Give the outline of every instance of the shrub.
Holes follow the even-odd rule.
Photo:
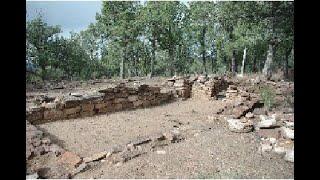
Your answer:
[[[284,95],[285,99],[284,100],[284,107],[289,107],[293,108],[294,106],[294,91],[289,91],[289,90],[285,92]]]
[[[260,89],[260,95],[264,104],[264,106],[268,109],[266,110],[270,110],[274,105],[275,101],[275,93],[270,87],[266,86],[265,86]]]

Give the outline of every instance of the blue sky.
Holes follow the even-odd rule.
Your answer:
[[[26,3],[27,17],[27,21],[35,18],[40,13],[43,17],[46,22],[50,25],[60,25],[63,32],[61,35],[68,37],[70,36],[69,31],[79,32],[87,28],[89,24],[95,22],[95,17],[96,13],[100,13],[102,5],[102,1],[27,1]],[[188,0],[180,0],[185,3]],[[144,0],[140,0],[143,2]]]
[[[63,31],[62,35],[68,37],[70,31],[78,32],[81,30],[86,29],[91,22],[95,22],[95,17],[96,13],[100,13],[101,8],[102,4],[102,1],[86,1],[88,2],[83,1],[73,2],[69,1],[61,2],[55,1],[51,2],[47,1],[48,2],[42,1],[27,1],[26,4],[27,15],[27,20],[30,20],[36,17],[38,13],[41,13],[45,21],[50,25],[60,25]]]

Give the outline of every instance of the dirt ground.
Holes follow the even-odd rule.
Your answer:
[[[215,120],[216,114],[213,114],[217,109],[223,107],[225,102],[220,100],[207,101],[191,99],[184,101],[178,101],[150,108],[119,112],[91,117],[82,118],[59,121],[38,125],[38,128],[42,130],[51,137],[51,139],[64,148],[84,157],[103,151],[115,145],[125,145],[128,141],[172,129],[180,131],[185,140],[175,143],[160,148],[162,153],[159,154],[155,151],[151,151],[120,165],[111,165],[105,162],[100,163],[99,165],[81,173],[77,174],[74,178],[294,178],[294,163],[286,162],[280,155],[272,154],[261,154],[258,149],[260,145],[257,137],[256,132],[246,133],[233,133],[228,130],[225,121]],[[214,118],[208,118],[209,115]]]

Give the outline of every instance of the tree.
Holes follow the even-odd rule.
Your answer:
[[[125,64],[128,60],[128,47],[133,40],[137,37],[137,33],[135,25],[135,19],[137,11],[137,2],[130,2],[126,1],[126,2],[113,1],[108,2],[104,1],[101,13],[97,20],[101,23],[106,27],[106,33],[112,42],[113,41],[119,43],[122,51],[122,56],[120,64],[120,76],[125,79]]]
[[[71,38],[59,37],[60,30],[59,26],[48,26],[40,17],[27,23],[26,60],[40,67],[40,74],[43,79],[51,78],[55,79],[62,74],[70,78],[95,78],[104,75],[109,77],[116,76],[127,77],[134,76],[177,75],[203,72],[204,73],[224,73],[230,70],[234,75],[238,70],[240,63],[242,76],[247,72],[262,72],[269,78],[272,74],[272,69],[281,67],[284,71],[285,76],[288,77],[288,72],[293,63],[293,2],[193,2],[183,3],[178,1],[162,2],[121,2],[117,1],[109,2],[105,1],[100,12],[96,14],[96,22],[92,23],[84,30],[79,33],[71,33]]]
[[[36,50],[35,51],[34,50],[35,54],[33,61],[35,61],[33,63],[37,65],[41,68],[41,77],[44,81],[46,78],[46,68],[50,63],[51,55],[49,51],[48,50],[50,46],[51,41],[54,35],[60,33],[61,31],[60,27],[58,26],[48,26],[43,20],[41,16],[38,16],[38,17],[31,21],[27,22],[26,29],[26,38],[28,42],[29,43],[33,45]]]
[[[212,31],[214,29],[215,17],[215,13],[214,8],[215,10],[214,2],[192,2],[190,3],[191,15],[190,17],[192,29],[195,33],[197,37],[197,43],[198,41],[200,45],[199,49],[202,57],[203,66],[203,70],[206,74],[207,73],[206,62],[207,50],[206,43],[208,31]]]

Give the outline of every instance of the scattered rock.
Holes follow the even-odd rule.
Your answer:
[[[129,144],[128,142],[128,145],[132,144],[132,146],[135,146],[147,143],[151,141],[151,138],[149,137],[140,137],[140,138],[130,142]]]
[[[294,122],[286,121],[284,121],[285,127],[292,129],[294,129]]]
[[[50,167],[40,168],[38,171],[39,177],[42,179],[67,179],[71,178],[71,173],[67,168],[62,165],[55,165]]]
[[[64,152],[60,157],[59,162],[64,163],[62,164],[66,164],[72,167],[77,167],[82,161],[82,160],[79,156],[72,152],[68,151]]]
[[[285,160],[289,162],[292,162],[293,164],[294,160],[294,150],[292,149],[288,151],[287,151],[284,157],[284,161]]]
[[[256,115],[267,115],[267,111],[263,108],[256,108],[253,110],[253,114]]]
[[[105,158],[108,153],[111,153],[108,151],[102,151],[104,152],[100,152],[93,155],[92,156],[83,158],[83,161],[86,163],[93,161],[97,161],[102,159]]]
[[[249,120],[245,121],[238,119],[229,119],[227,120],[229,127],[229,128],[232,132],[243,133],[251,132],[253,129],[253,123]]]
[[[65,152],[65,150],[59,146],[55,144],[51,144],[50,147],[50,152],[56,153],[54,154],[57,156],[58,156]]]
[[[166,154],[166,151],[162,150],[157,150],[156,153],[159,154],[163,155]]]
[[[279,139],[281,136],[280,129],[278,128],[274,128],[276,129],[261,129],[257,130],[257,135],[261,138],[272,138]]]
[[[261,120],[261,121],[257,123],[257,128],[271,128],[276,126],[277,124],[276,125],[276,120],[274,115],[270,116],[261,115],[259,116]]]
[[[80,164],[74,171],[72,175],[74,175],[84,171],[88,166],[88,164],[84,162]]]
[[[247,118],[253,118],[254,116],[255,115],[251,112],[249,112],[244,116]]]
[[[273,147],[272,148],[272,143],[271,143],[267,140],[268,141],[263,141],[261,144],[261,149],[262,153],[269,152],[271,151]]]
[[[274,152],[278,154],[283,154],[290,150],[294,147],[293,141],[289,140],[281,139],[277,141],[275,145],[274,143]]]
[[[35,174],[28,175],[27,174],[26,179],[38,179],[39,178],[38,173],[33,173]]]
[[[264,141],[270,143],[272,145],[276,144],[277,140],[278,139],[272,138],[267,138],[265,139],[264,140]]]
[[[83,95],[79,93],[75,92],[74,93],[70,93],[71,96],[80,97],[84,96]]]
[[[291,129],[286,127],[281,127],[281,132],[282,136],[288,139],[294,139],[294,130]]]

